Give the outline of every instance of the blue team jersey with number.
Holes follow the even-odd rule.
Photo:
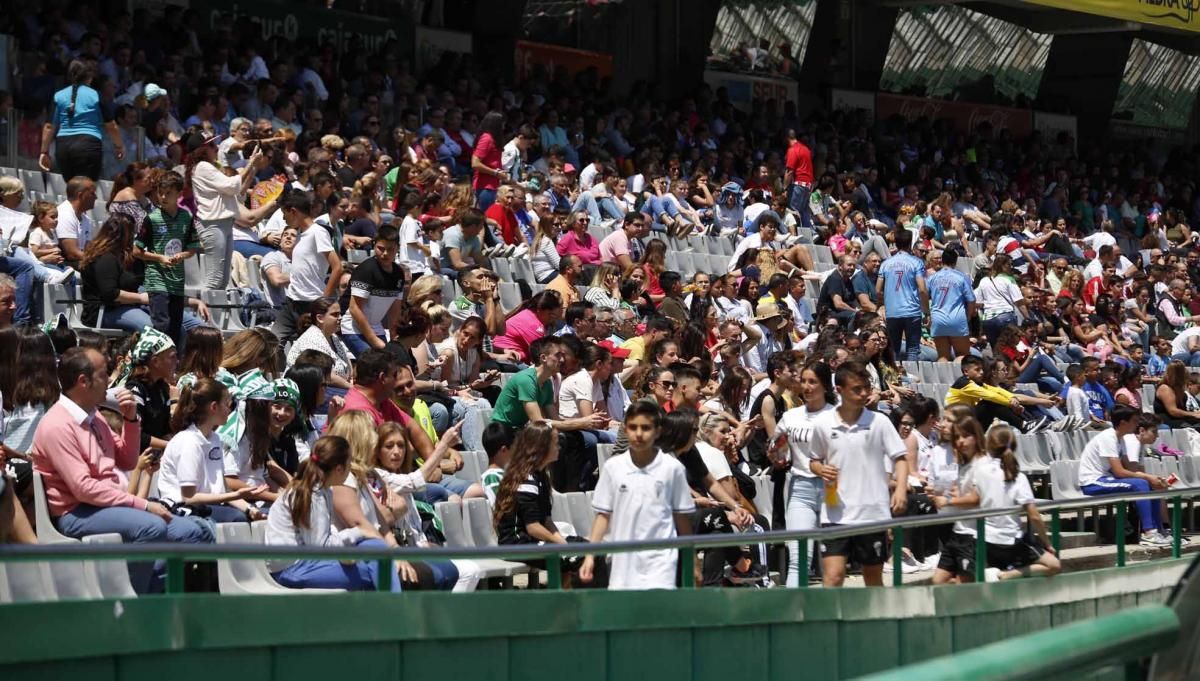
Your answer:
[[[908,253],[900,252],[884,261],[880,268],[879,275],[884,281],[884,302],[887,318],[903,318],[920,317],[922,312],[916,278],[924,276],[925,270],[924,261]]]
[[[943,334],[933,333],[933,335],[967,335],[967,304],[976,301],[969,277],[964,273],[956,269],[943,267],[928,278],[927,287],[930,297],[931,315],[931,329],[963,330],[963,333]]]

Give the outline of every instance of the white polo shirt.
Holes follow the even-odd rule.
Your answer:
[[[839,471],[837,489],[838,505],[832,507],[822,502],[821,523],[826,524],[853,525],[891,519],[890,500],[891,494],[888,488],[890,461],[904,457],[908,449],[889,420],[879,413],[864,409],[856,423],[846,424],[834,408],[818,415],[814,420],[810,447],[813,459],[835,466]]]
[[[1010,482],[1004,480],[1004,473],[999,460],[988,456],[978,460],[975,482],[980,496],[980,509],[1021,507],[1036,502],[1029,481],[1023,473],[1018,473],[1015,479]],[[1009,546],[1015,545],[1023,536],[1023,528],[1018,515],[993,516],[986,519],[986,543]]]
[[[615,541],[662,539],[676,536],[674,513],[694,513],[695,507],[687,482],[683,464],[673,457],[660,451],[647,467],[639,468],[628,453],[610,458],[603,466],[592,503],[595,512],[610,514],[608,540]],[[676,580],[677,550],[661,550],[618,553],[612,557],[609,590],[674,589]]]

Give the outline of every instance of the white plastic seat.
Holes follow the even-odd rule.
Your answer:
[[[486,499],[475,498],[467,500],[462,509],[473,546],[485,547],[498,545],[492,521],[491,511]],[[484,578],[510,578],[515,575],[529,572],[529,567],[524,564],[500,559],[472,559],[480,569]]]
[[[1078,472],[1079,464],[1078,460],[1059,460],[1051,463],[1049,467],[1053,500],[1076,499],[1084,497],[1078,482]]]
[[[597,447],[598,470],[602,470],[606,461],[614,455],[615,444],[599,443]]]
[[[514,310],[522,304],[522,298],[519,286],[515,282],[509,281],[500,281],[498,287],[501,307],[507,312]]]
[[[292,589],[278,584],[269,574],[264,561],[251,559],[231,560],[217,560],[219,589],[223,595],[280,595],[298,592],[313,593],[341,593],[336,589]],[[251,528],[245,523],[222,523],[217,525],[217,542],[223,544],[255,544]]]
[[[58,600],[91,600],[103,598],[103,596],[92,561],[64,560],[48,561],[48,575],[53,585]],[[75,539],[66,541],[53,543],[76,543]]]
[[[92,567],[102,597],[108,599],[135,598],[137,595],[131,584],[126,562],[121,560],[107,559],[94,561]],[[121,537],[116,534],[110,533],[84,537],[83,542],[91,544],[100,544],[104,543],[117,544],[122,543]]]
[[[567,494],[567,501],[572,521],[579,536],[586,538],[590,536],[591,530],[595,515],[588,497],[582,492]]]
[[[44,602],[57,600],[57,595],[50,574],[49,564],[41,562],[9,561],[3,565],[10,595],[12,602]]]
[[[35,518],[38,541],[43,544],[67,542],[76,542],[79,540],[62,535],[55,526],[50,515],[45,490],[44,482],[40,473],[35,471],[33,475]]]

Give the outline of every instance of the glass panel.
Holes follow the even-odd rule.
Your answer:
[[[1134,38],[1114,109],[1114,117],[1131,120],[1135,123],[1149,126],[1180,129],[1187,127],[1196,96],[1196,85],[1200,80],[1200,56],[1190,55],[1153,43]]]
[[[816,11],[816,0],[727,0],[720,8],[710,44],[709,66],[720,69],[794,75],[803,60]]]
[[[899,13],[885,62],[880,86],[882,90],[923,94],[930,96],[947,96],[963,86],[989,77],[996,92],[1013,99],[1019,96],[1035,99],[1053,36],[1033,32],[1016,25],[954,5],[902,9]]]

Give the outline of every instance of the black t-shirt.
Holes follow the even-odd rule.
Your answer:
[[[350,236],[375,238],[377,231],[377,227],[376,223],[368,218],[363,217],[356,220],[348,225],[345,229],[345,234]]]
[[[385,346],[384,350],[388,352],[402,365],[411,369],[415,374],[417,370],[417,362],[411,349],[398,341],[393,340],[388,342]]]
[[[710,472],[697,448],[693,447],[678,455],[678,460],[684,465],[686,481],[691,488],[701,495],[708,496],[708,489],[703,482]]]
[[[142,422],[140,446],[142,450],[150,446],[150,438],[154,437],[165,440],[170,438],[172,433],[170,424],[169,387],[163,380],[150,383],[137,379],[130,379],[126,385],[138,403],[137,411]]]
[[[526,544],[536,542],[526,531],[526,525],[538,523],[549,524],[552,514],[551,484],[546,471],[533,471],[516,490],[516,502],[512,510],[502,516],[497,524],[498,544]]]
[[[348,166],[343,166],[336,171],[335,175],[343,188],[348,187],[352,188],[360,177],[358,173]]]
[[[770,468],[771,464],[768,455],[768,447],[766,431],[762,428],[757,428],[746,445],[748,459],[752,464],[762,469]],[[769,398],[775,405],[775,416],[777,423],[782,417],[783,411],[779,397],[769,390],[764,390],[756,399],[752,405],[749,416],[752,418],[762,413],[764,402]]]
[[[850,281],[838,272],[834,272],[826,279],[819,292],[817,306],[818,312],[828,310],[835,313],[833,298],[834,294],[840,296],[845,303],[857,309],[857,298],[853,295]]]
[[[359,298],[364,307],[367,319],[381,323],[390,307],[401,294],[404,282],[402,269],[394,264],[391,272],[386,271],[373,256],[358,265],[353,272],[348,289],[352,295]],[[361,298],[363,293],[367,294],[366,299]]]
[[[294,436],[285,432],[278,438],[272,438],[269,455],[272,460],[291,475],[295,476],[297,473],[299,461],[295,438]]]

